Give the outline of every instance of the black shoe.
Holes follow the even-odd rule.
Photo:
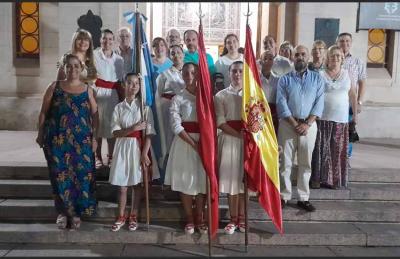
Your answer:
[[[309,212],[312,212],[316,210],[316,208],[308,201],[298,201],[297,204],[299,207]]]
[[[288,202],[282,199],[281,200],[281,207],[282,209],[285,208]]]

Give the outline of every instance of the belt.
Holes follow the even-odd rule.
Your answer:
[[[303,123],[307,123],[306,119],[301,119],[294,117],[293,118],[298,122]]]
[[[241,120],[229,120],[231,121],[227,121],[227,124],[231,127],[237,131],[241,131],[243,129],[243,125]]]
[[[171,99],[170,100],[176,95],[172,93],[165,93],[160,96],[167,99]]]
[[[110,89],[117,89],[120,85],[121,84],[117,81],[118,82],[112,82],[104,80],[98,78],[95,83],[96,86],[98,87]]]
[[[185,121],[187,122],[182,122],[182,126],[183,126],[186,132],[191,133],[200,133],[199,125],[198,122],[190,121]]]

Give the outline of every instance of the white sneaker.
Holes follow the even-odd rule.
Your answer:
[[[229,223],[228,223],[224,229],[225,234],[232,235],[235,231],[237,227],[235,224],[236,223],[231,222]]]

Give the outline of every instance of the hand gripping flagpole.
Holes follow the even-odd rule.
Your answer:
[[[207,206],[208,224],[208,243],[209,257],[212,257],[212,241],[211,237],[212,225],[211,205],[211,193],[210,180],[210,176],[206,175],[207,180],[206,185]],[[199,10],[197,14],[197,15],[199,18],[200,26],[202,26],[202,19],[205,15],[202,13],[201,4],[200,2],[199,4]]]
[[[248,252],[248,234],[249,230],[248,219],[248,204],[249,200],[248,189],[248,176],[243,167],[244,175],[244,189],[245,195],[244,199],[245,221],[245,252]],[[248,1],[247,10],[247,14],[244,14],[245,17],[246,15],[246,26],[248,26],[249,22],[249,16],[251,16],[253,14],[250,12],[249,3]]]
[[[147,121],[148,109],[145,105],[145,93],[143,93],[144,88],[143,86],[144,82],[144,78],[142,76],[141,65],[141,60],[142,42],[140,30],[141,28],[141,15],[138,9],[138,3],[136,3],[135,14],[136,18],[135,39],[138,43],[135,48],[136,52],[136,72],[139,77],[141,93],[141,105],[140,109],[142,121]],[[142,167],[142,171],[143,177],[142,177],[144,184],[145,192],[146,214],[146,220],[147,230],[149,231],[150,218],[149,203],[149,188],[148,177],[149,169],[143,162]],[[145,129],[142,134],[142,144],[143,142],[142,149],[145,145],[146,133]]]

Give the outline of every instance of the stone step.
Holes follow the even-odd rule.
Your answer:
[[[352,168],[349,175],[349,182],[364,182],[387,183],[400,183],[400,169],[390,168]],[[35,166],[23,165],[19,166],[15,165],[2,165],[0,168],[0,179],[31,180],[48,180],[48,171],[47,167],[43,166]],[[102,180],[108,181],[109,169],[105,167],[97,170],[96,175],[97,179]]]
[[[400,196],[398,193],[400,189],[400,183],[356,183],[354,182],[349,184],[349,188],[344,190],[322,189],[311,189],[310,200],[375,200],[400,201]],[[49,180],[0,180],[0,199],[8,198],[37,199],[47,199],[51,198],[51,188]],[[98,181],[97,184],[97,196],[99,200],[112,201],[116,200],[118,192],[118,187],[113,186],[106,182]],[[166,190],[162,191],[160,186],[151,186],[151,197],[162,197],[168,199],[180,199],[176,192]],[[294,199],[296,196],[297,190],[294,186],[293,191]]]
[[[319,221],[342,222],[400,222],[400,202],[377,201],[357,201],[349,200],[337,201],[321,200],[312,202],[317,209],[314,213],[309,213],[299,209],[294,201],[289,204],[283,211],[283,217],[284,221]],[[29,200],[7,199],[0,202],[0,220],[4,222],[53,222],[57,215],[54,208],[54,202],[51,200]],[[150,217],[152,221],[180,221],[184,219],[182,206],[179,201],[154,200],[150,202]],[[91,221],[112,222],[116,216],[118,206],[116,203],[100,201],[97,211],[97,215],[87,219]],[[250,200],[248,216],[250,220],[265,221],[271,221],[265,212],[259,205],[257,201]],[[220,198],[220,219],[226,221],[229,219],[229,212],[226,198]],[[144,202],[142,202],[139,219],[144,221],[146,214],[144,206]]]
[[[56,228],[55,224],[14,224],[4,223],[0,224],[0,243],[58,243],[69,244],[73,243],[90,244],[100,243],[105,244],[133,243],[140,244],[206,244],[208,240],[207,235],[194,234],[190,236],[185,234],[182,229],[183,225],[176,222],[162,223],[152,223],[148,230],[144,224],[139,224],[139,228],[134,232],[127,231],[125,227],[118,232],[110,232],[110,224],[83,222],[80,229],[76,231],[60,230]],[[272,223],[250,221],[249,245],[282,245],[307,246],[400,246],[400,224],[374,224],[350,223],[284,222],[284,235],[279,234]],[[220,228],[217,235],[213,242],[214,245],[226,245],[231,244],[244,245],[245,234],[237,232],[232,235],[224,235]],[[221,228],[225,225],[221,224]]]

